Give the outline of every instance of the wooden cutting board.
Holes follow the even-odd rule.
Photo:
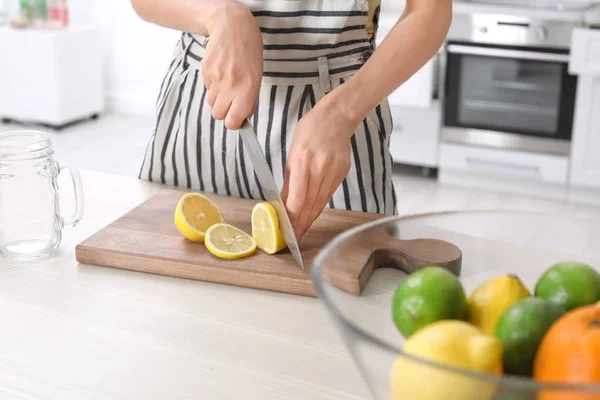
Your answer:
[[[321,249],[337,235],[351,228],[384,217],[376,214],[326,209],[306,234],[300,246],[305,266],[303,271],[287,249],[275,255],[268,255],[259,251],[253,256],[238,260],[222,260],[210,254],[203,244],[192,243],[183,238],[174,226],[173,215],[178,201],[184,192],[180,190],[164,190],[76,246],[76,260],[81,263],[226,284],[308,296],[317,296],[310,275],[313,261]],[[222,210],[227,222],[251,234],[251,212],[256,201],[223,196],[208,195]]]

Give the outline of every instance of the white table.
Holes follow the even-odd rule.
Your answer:
[[[53,258],[30,264],[2,264],[0,270],[0,398],[5,399],[119,400],[190,399],[287,399],[368,399],[367,390],[338,333],[318,299],[302,297],[79,264],[75,261],[74,248],[78,243],[160,190],[161,186],[128,178],[81,170],[84,180],[86,208],[82,223],[74,228],[64,230],[63,242]],[[66,203],[64,213],[69,214],[69,186],[65,185],[61,201]]]

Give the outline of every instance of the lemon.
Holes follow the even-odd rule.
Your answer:
[[[206,232],[205,243],[207,249],[214,255],[220,258],[227,259],[237,259],[247,257],[255,253],[257,246],[256,242],[253,237],[247,234],[243,231],[231,225],[223,223],[218,223],[210,227]]]
[[[256,242],[259,249],[268,254],[274,254],[280,251],[286,247],[286,243],[281,232],[277,215],[273,206],[267,202],[262,202],[255,205],[252,212],[252,235]]]
[[[518,277],[513,275],[504,275],[487,282],[477,287],[471,294],[468,299],[469,309],[469,322],[480,328],[485,334],[494,335],[497,323],[507,308],[521,299],[526,297],[530,297],[531,294]]]
[[[195,242],[204,242],[206,231],[213,225],[219,223],[223,223],[224,219],[220,208],[204,195],[199,193],[189,193],[182,196],[177,205],[174,215],[175,226],[182,235],[189,240]]]
[[[465,369],[470,371],[498,375],[502,374],[502,364],[503,350],[501,342],[493,336],[485,334],[480,330],[467,322],[455,320],[442,320],[430,324],[416,332],[406,341],[403,347],[404,352],[439,364]],[[400,355],[394,363],[390,375],[390,400],[445,400],[449,399],[472,400],[489,400],[495,393],[496,387],[494,383],[476,379],[446,370],[439,366],[431,366],[419,361],[414,361]]]

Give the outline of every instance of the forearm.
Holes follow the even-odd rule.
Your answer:
[[[207,35],[210,30],[211,22],[215,20],[214,15],[224,7],[233,6],[239,7],[239,5],[231,0],[131,0],[132,6],[139,17],[146,21],[168,28],[200,35]]]
[[[411,77],[433,57],[444,42],[452,20],[452,7],[451,0],[415,0],[407,2],[407,6],[401,18],[362,68],[344,85],[340,87],[338,93],[331,92],[336,103],[340,104],[354,121],[360,121],[375,107],[401,85]],[[418,7],[410,4],[419,2]]]

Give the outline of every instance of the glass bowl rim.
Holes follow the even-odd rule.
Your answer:
[[[438,370],[447,371],[461,376],[486,382],[492,384],[507,384],[512,386],[534,391],[555,391],[595,393],[600,393],[600,384],[574,384],[558,382],[540,382],[531,377],[506,374],[497,375],[480,372],[475,372],[461,367],[457,367],[430,360],[404,352],[402,349],[376,337],[367,331],[357,326],[351,321],[347,319],[325,292],[320,274],[321,267],[331,251],[347,239],[357,234],[374,228],[378,226],[396,222],[429,217],[465,214],[479,214],[483,213],[496,214],[524,214],[536,216],[544,216],[555,219],[569,221],[580,221],[600,227],[600,221],[547,213],[522,210],[458,210],[426,212],[400,216],[396,215],[384,217],[352,228],[338,235],[323,247],[313,262],[311,273],[317,295],[334,318],[342,325],[349,329],[356,335],[385,351],[394,353],[397,359],[399,357],[413,361],[418,364],[424,364]]]

